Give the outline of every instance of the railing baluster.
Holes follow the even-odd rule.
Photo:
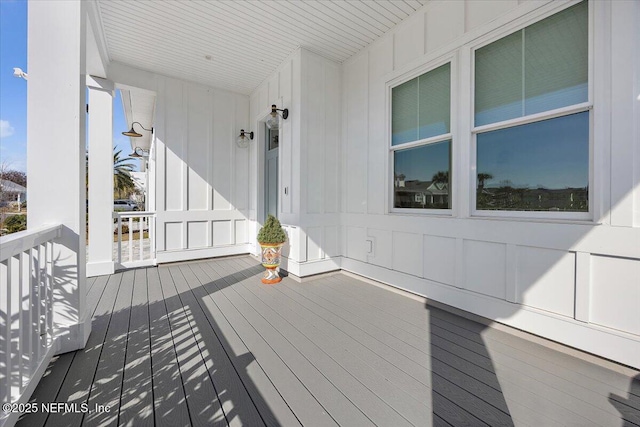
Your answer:
[[[156,254],[155,253],[155,227],[156,225],[155,216],[153,216],[149,218],[149,224],[150,244],[149,253],[150,259],[155,259]]]
[[[117,230],[118,234],[117,243],[118,265],[122,263],[122,217],[118,215],[117,218]]]
[[[29,397],[26,392],[28,385],[40,380],[44,368],[50,361],[54,343],[53,331],[54,251],[54,241],[60,234],[61,226],[52,226],[17,233],[11,236],[3,237],[0,242],[0,403],[25,403]],[[0,413],[0,425],[13,418]]]
[[[11,357],[12,353],[11,336],[11,293],[12,289],[11,282],[12,271],[11,262],[11,258],[0,264],[0,271],[2,282],[3,295],[0,295],[0,310],[2,317],[2,365],[0,389],[0,402],[11,402]]]
[[[117,240],[117,259],[118,266],[125,268],[144,265],[148,261],[155,262],[155,213],[143,212],[144,213],[122,212],[115,212],[113,216],[118,225],[117,226],[118,235]],[[122,224],[128,225],[128,233],[127,240],[123,240],[122,231]],[[134,235],[135,231],[139,233],[137,240]],[[123,247],[127,249],[128,253],[124,253]]]
[[[31,374],[31,353],[32,349],[31,342],[31,331],[30,318],[31,314],[30,305],[30,260],[29,251],[24,251],[20,253],[20,286],[21,290],[19,327],[20,331],[20,351],[21,355],[20,360],[20,394],[22,394],[26,383]]]
[[[40,328],[39,333],[41,337],[44,336],[42,343],[46,349],[47,344],[46,340],[47,320],[47,299],[46,276],[46,245],[38,245],[38,278],[39,288],[40,310]]]
[[[46,282],[47,302],[46,306],[47,316],[47,345],[50,345],[53,339],[53,293],[54,275],[53,244],[50,242],[46,242],[46,253],[45,257],[46,261]]]
[[[21,313],[20,300],[22,296],[22,288],[20,285],[20,260],[18,256],[11,256],[9,260],[11,264],[11,274],[10,281],[11,287],[17,287],[17,293],[13,289],[9,302],[11,306],[10,312],[11,314],[10,321],[11,359],[11,370],[10,374],[11,390],[10,394],[12,402],[18,397],[20,384],[19,380],[21,372],[21,359],[22,357],[20,345],[20,321]]]
[[[128,247],[129,251],[128,258],[129,262],[133,262],[133,218],[129,216],[128,223],[128,233],[129,231],[128,238],[129,243]]]
[[[144,251],[143,242],[144,230],[145,218],[147,217],[140,217],[139,220],[138,224],[139,232],[139,244],[140,250],[139,255],[139,259],[141,262],[144,258]]]
[[[29,304],[30,308],[29,325],[31,341],[30,364],[31,368],[29,376],[31,377],[37,368],[37,364],[40,358],[39,331],[39,288],[37,280],[37,260],[36,256],[37,252],[37,248],[29,248],[29,283],[30,295]]]

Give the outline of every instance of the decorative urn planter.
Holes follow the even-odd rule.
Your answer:
[[[281,262],[281,253],[283,244],[271,244],[261,243],[262,256],[261,260],[262,264],[266,269],[262,279],[262,283],[269,284],[274,284],[280,282],[281,278],[278,273],[278,268]]]
[[[282,280],[278,273],[278,269],[281,262],[281,256],[282,247],[286,239],[286,235],[278,219],[270,214],[258,234],[257,239],[261,246],[261,260],[262,264],[266,269],[262,279],[262,283],[267,284],[276,284]]]

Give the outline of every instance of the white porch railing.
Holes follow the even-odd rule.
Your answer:
[[[53,296],[54,276],[53,241],[61,234],[61,225],[56,225],[20,232],[0,238],[0,400],[3,404],[13,403],[17,410],[20,404],[26,403],[40,380],[55,351],[55,345],[53,333]],[[5,412],[3,409],[0,413],[0,426],[13,425],[19,415],[18,411]]]
[[[113,216],[115,220],[115,228],[114,232],[117,236],[115,252],[114,256],[116,264],[116,268],[132,268],[152,265],[156,265],[155,242],[155,212],[114,212]],[[136,231],[138,234],[136,239],[135,235]],[[127,228],[123,231],[123,226]]]

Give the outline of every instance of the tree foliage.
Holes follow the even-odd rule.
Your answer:
[[[438,171],[437,173],[433,175],[432,180],[432,182],[437,183],[447,183],[448,185],[449,179],[449,172],[447,171]]]
[[[8,233],[13,233],[26,230],[27,226],[27,220],[26,215],[19,214],[21,215],[14,215],[10,216],[5,220],[4,224],[4,228],[6,228]]]
[[[275,244],[284,243],[286,240],[286,234],[283,229],[278,219],[272,215],[268,215],[268,217],[263,226],[259,231],[257,238],[258,242],[262,244]]]
[[[27,176],[25,172],[14,170],[7,170],[5,171],[0,171],[0,179],[7,180],[27,188]]]
[[[121,157],[122,150],[116,151],[114,146],[113,164],[114,162],[114,191],[119,194],[131,192],[135,189],[135,185],[131,175],[134,170],[134,164],[129,162],[134,160],[130,157]]]

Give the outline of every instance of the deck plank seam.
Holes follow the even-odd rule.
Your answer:
[[[200,340],[196,338],[197,325],[194,325],[193,315],[188,315],[185,309],[184,301],[182,298],[175,282],[177,280],[174,276],[176,267],[171,267],[167,269],[172,279],[173,285],[176,291],[176,297],[180,300],[181,309],[185,315],[185,319],[188,324],[197,348],[199,357],[206,371],[216,396],[220,404],[220,408],[226,421],[227,425],[229,425],[229,420],[222,404],[222,400],[220,396],[220,393],[217,388],[212,374],[208,368],[205,357],[203,355],[203,349]]]
[[[410,423],[414,425],[411,421],[399,411],[384,398],[380,396],[373,390],[365,384],[357,377],[352,374],[342,363],[333,356],[325,351],[322,346],[317,345],[325,355],[331,359],[349,374],[352,378],[363,386],[400,416]],[[287,323],[296,330],[308,340],[314,343],[314,340],[308,334],[301,330],[289,319],[279,314],[277,310],[271,304],[265,303],[265,306],[275,314],[279,316]],[[255,278],[255,275],[251,276],[247,275],[250,273],[246,272],[244,273],[245,279],[241,282],[243,285],[245,290],[259,300],[261,297],[255,293],[247,283],[247,279]],[[357,356],[341,346],[343,350],[351,354],[352,358],[359,359]],[[369,365],[367,365],[371,370],[375,369]],[[334,384],[335,387],[339,389],[338,385]],[[421,403],[416,400],[417,405]],[[259,285],[258,288],[264,291]],[[361,412],[365,412],[362,408]],[[332,381],[328,378],[329,381]]]
[[[206,320],[211,327],[214,334],[225,354],[229,362],[240,382],[243,386],[248,396],[255,408],[258,414],[265,425],[267,425],[266,421],[263,415],[260,411],[256,403],[247,386],[238,371],[236,366],[233,362],[233,358],[229,354],[227,350],[223,344],[215,329],[211,323],[211,321],[206,315],[205,318]],[[196,296],[191,287],[189,287],[189,291],[200,307],[200,309],[204,312],[205,307],[202,306],[200,299]],[[196,278],[199,282],[201,281]]]
[[[234,288],[234,292],[248,304],[249,304],[258,315],[275,330],[279,332],[284,339],[304,357],[319,373],[343,395],[345,399],[351,403],[356,408],[368,419],[375,425],[376,425],[375,421],[370,418],[368,414],[363,411],[360,407],[335,384],[330,378],[326,376],[324,372],[315,364],[293,343],[285,335],[280,332],[278,328],[274,325],[266,318],[262,314],[258,309]],[[349,373],[352,377],[375,395],[376,394]],[[396,411],[394,408],[390,407],[396,413],[406,420],[404,416]],[[238,281],[234,284],[239,284],[247,278]]]
[[[95,373],[91,383],[90,391],[87,397],[87,404],[91,399],[94,388],[95,381],[103,351],[104,351],[107,338],[112,319],[113,319],[113,309],[111,310],[109,321],[100,351],[100,355],[99,355]],[[129,297],[128,309],[129,313],[129,318],[127,321],[127,339],[129,334],[131,310],[131,302],[133,298],[133,283],[131,289],[131,294]],[[124,377],[124,372],[126,364],[126,357],[123,356],[123,362],[120,389],[120,393],[118,399],[119,405],[120,403],[122,388],[122,380]],[[122,282],[124,278],[124,274],[121,274],[120,283],[118,290],[118,296],[122,288]],[[83,413],[82,418],[81,425],[83,425],[87,413]],[[116,419],[119,420],[120,412],[120,407],[118,407],[117,415]],[[125,356],[126,356],[126,349],[128,338],[125,342]],[[117,302],[117,295],[114,301],[114,308]]]
[[[164,311],[167,323],[169,327],[169,331],[171,335],[171,339],[173,344],[173,351],[176,356],[176,362],[181,381],[180,381],[184,397],[185,395],[185,402],[187,409],[187,414],[189,418],[190,425],[193,425],[193,421],[191,413],[191,410],[188,399],[186,398],[187,394],[183,373],[183,369],[180,362],[177,357],[177,353],[176,342],[174,335],[174,331],[170,319],[169,312],[169,308],[167,307],[165,291],[163,286],[159,286],[160,291],[162,294],[162,304],[165,308]],[[159,280],[160,284],[162,280],[159,274],[160,271],[160,267],[156,267],[158,271]]]
[[[450,342],[454,345],[459,345],[486,358],[487,356],[474,350],[473,345],[486,345],[486,343],[477,343],[484,338],[471,339],[457,331],[462,329],[467,333],[472,333],[470,330],[444,320],[443,323],[450,325],[451,328],[456,328],[452,331],[451,329],[444,329],[440,326],[432,325],[437,327],[431,331],[434,335]],[[565,392],[558,387],[554,386],[558,381],[570,384],[581,389],[586,393],[592,393],[590,388],[582,384],[577,383],[571,379],[562,377],[551,371],[546,368],[546,364],[539,366],[541,364],[534,364],[527,359],[527,361],[508,352],[498,350],[499,353],[513,361],[513,363],[522,364],[536,370],[542,370],[552,378],[556,378],[557,382],[550,382],[552,384],[547,384],[548,382],[544,382],[545,385],[561,393]],[[378,305],[373,303],[370,295],[356,300],[356,296],[352,291],[347,290],[345,286],[339,286],[347,281],[340,282],[334,275],[331,279],[334,285],[330,288],[340,291],[342,295],[349,295],[351,303],[356,303],[365,304],[378,310],[382,309],[389,315],[393,316],[393,314]],[[607,405],[596,405],[597,410],[607,414],[615,416],[615,409]],[[572,395],[573,398],[593,407],[593,403],[577,395]],[[441,320],[436,313],[443,313],[442,309],[434,307],[429,310],[435,315],[431,317]],[[498,342],[497,345],[502,345],[520,354],[522,350],[509,345]],[[458,343],[445,334],[440,331],[444,331],[462,339]],[[542,382],[536,377],[526,374],[524,374],[535,381]],[[469,319],[461,319],[465,323],[476,323]],[[491,362],[497,365],[502,364],[490,357]],[[463,344],[467,342],[474,344],[468,347]],[[516,337],[514,339],[524,340],[524,338]],[[529,372],[525,368],[523,372]],[[598,381],[594,380],[603,385],[606,385]],[[489,324],[487,327],[491,327]],[[509,367],[508,369],[513,369]]]
[[[290,367],[282,358],[278,352],[265,340],[265,342],[274,353],[281,361],[298,381],[325,411],[334,422],[338,425],[339,424],[322,403],[318,401],[314,394],[313,394]],[[240,310],[229,300],[236,310],[254,330],[258,335],[260,335],[253,325],[248,320]],[[220,276],[221,279],[227,283],[227,287],[230,287],[232,284],[224,277],[223,277],[216,272],[216,275]],[[228,299],[226,295],[224,295],[224,289],[221,290],[216,284],[216,286],[223,296]],[[265,375],[269,376],[267,372],[265,370]],[[207,263],[207,267],[210,267]]]
[[[321,306],[315,301],[309,298],[305,295],[297,291],[297,286],[303,286],[297,283],[291,283],[286,279],[282,282],[287,288],[292,289],[303,297],[307,299],[312,303],[326,309],[326,308]],[[458,405],[450,399],[447,398],[433,389],[430,389],[435,393],[439,395],[443,399],[445,399],[450,402],[461,411],[466,413],[475,419],[479,422],[485,424],[485,422],[477,417],[477,416],[467,411],[463,408]],[[366,331],[362,330],[358,325],[344,319],[342,320],[349,323],[353,326],[359,329],[364,333],[368,335],[373,339],[376,339],[378,342],[377,338]],[[375,351],[364,344],[360,343],[367,347],[371,351],[375,353]],[[387,363],[393,364],[393,362],[385,358],[389,362]],[[334,313],[335,316],[340,317],[337,313]],[[423,383],[427,387],[431,387],[428,385]],[[408,375],[412,374],[405,371]],[[386,343],[380,343],[386,346]],[[280,289],[285,295],[286,293]],[[334,327],[339,328],[335,324]],[[392,347],[388,346],[389,348],[394,349]],[[277,285],[276,288],[280,288]],[[382,357],[381,355],[378,356]],[[398,367],[403,370],[402,368]]]
[[[439,337],[439,338],[449,342],[451,346],[452,345],[473,353],[474,353],[485,360],[489,363],[495,368],[496,361],[487,355],[479,353],[472,348],[467,348],[460,343],[452,341],[450,337],[440,335],[440,334],[432,330],[431,333],[435,336]],[[490,372],[491,371],[478,364],[471,360],[465,358],[468,362],[473,364]],[[547,384],[541,383],[545,386],[550,387],[554,389],[559,392],[564,393],[563,391]],[[351,298],[351,302],[356,303],[364,304],[365,302]],[[452,353],[435,343],[432,342],[431,345],[437,346],[449,353]],[[530,375],[526,375],[534,381],[538,381],[535,377],[531,377]],[[582,417],[582,415],[574,412],[576,417]],[[547,397],[534,392],[536,394],[540,397],[545,398]],[[577,400],[581,400],[585,403],[589,404],[590,403],[576,397]],[[597,409],[605,413],[610,413],[599,408]],[[447,381],[452,382],[445,377],[441,377]],[[465,339],[465,341],[471,341],[464,337],[460,337]],[[570,408],[564,408],[572,412]],[[522,361],[523,364],[527,362]],[[437,376],[439,374],[433,373]],[[477,396],[481,399],[483,397]],[[358,315],[355,312],[354,315]],[[455,366],[454,369],[458,369]],[[492,402],[486,402],[490,404]],[[453,354],[458,354],[454,352]],[[434,357],[433,355],[430,357]],[[461,373],[465,374],[464,372]],[[335,284],[335,279],[334,282]],[[507,368],[510,369],[512,368]]]
[[[207,291],[204,283],[196,276],[197,280],[199,281],[203,289],[206,294],[216,306],[220,310],[221,314],[225,319],[243,345],[248,349],[250,348],[242,336],[236,329],[233,324],[222,311],[219,307],[212,295],[212,294]],[[260,362],[257,358],[253,359],[275,390],[282,399],[282,400],[289,409],[298,422],[302,425],[302,423],[287,401],[273,382],[269,375]],[[202,267],[198,265],[198,267],[203,273],[209,277]],[[237,373],[238,372],[236,367],[232,360],[232,364]],[[263,415],[260,413],[262,419],[264,419]],[[260,412],[256,404],[256,409]],[[194,292],[192,287],[191,289],[193,293]],[[193,270],[192,266],[189,267]],[[249,393],[250,397],[252,395]]]

